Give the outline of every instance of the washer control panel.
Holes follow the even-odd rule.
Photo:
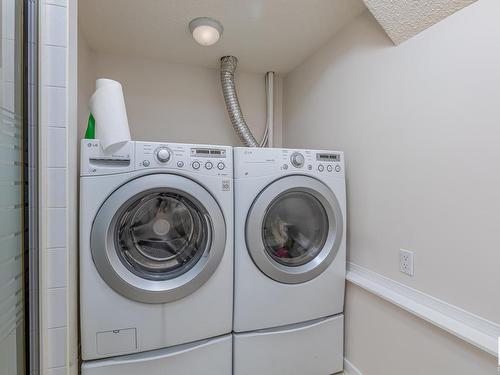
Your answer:
[[[232,151],[231,147],[217,146],[203,146],[193,145],[168,143],[170,144],[142,142],[136,142],[136,169],[155,168],[166,168],[177,169],[194,172],[199,174],[224,176],[232,174]]]
[[[101,146],[99,140],[90,140],[84,139],[81,141],[80,176],[105,175],[129,172],[133,171],[135,162],[134,142],[128,142],[108,148],[110,149],[104,150]]]

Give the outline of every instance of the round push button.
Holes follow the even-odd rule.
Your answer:
[[[338,164],[337,166],[336,164],[335,169],[336,172],[340,172],[341,170],[341,168]]]
[[[328,165],[327,167],[327,171],[330,172],[334,171],[333,170],[333,169],[332,165]]]
[[[219,170],[223,170],[225,168],[225,164],[223,162],[219,162],[217,165],[217,167]]]
[[[200,168],[200,163],[198,161],[194,161],[192,164],[193,169],[197,169],[196,170]]]
[[[321,163],[317,168],[319,172],[323,172],[324,171],[324,167]]]
[[[142,163],[142,164],[144,167],[148,167],[150,165],[150,161],[148,160],[144,160]]]
[[[205,164],[205,168],[208,170],[212,169],[213,167],[213,163],[211,162],[206,162]]]
[[[178,161],[177,164],[178,167],[181,168],[184,166],[184,162],[180,161]]]

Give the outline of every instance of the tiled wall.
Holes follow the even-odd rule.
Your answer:
[[[68,191],[68,157],[67,153],[68,137],[67,91],[68,85],[67,67],[68,63],[68,0],[45,0],[40,3],[40,136],[41,162],[40,166],[41,248],[41,346],[42,374],[60,375],[69,373],[68,348],[68,274]]]
[[[26,136],[23,132],[23,106],[22,91],[23,87],[22,72],[22,48],[23,36],[20,21],[22,14],[22,3],[17,3],[13,0],[0,0],[0,373],[7,375],[23,373],[26,365],[22,359],[24,340],[23,328],[26,321],[26,316],[23,312],[24,307],[23,280],[23,258],[25,248],[21,228],[21,218],[24,208],[22,197],[23,193],[22,179],[22,146]]]

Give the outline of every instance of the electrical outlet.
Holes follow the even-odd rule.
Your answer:
[[[399,257],[400,271],[411,276],[413,276],[414,272],[414,252],[402,249],[400,249]]]

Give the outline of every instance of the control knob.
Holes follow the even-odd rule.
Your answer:
[[[299,168],[303,167],[305,162],[305,158],[304,158],[303,154],[302,154],[298,152],[294,152],[291,156],[290,159],[291,163],[294,167]]]
[[[171,153],[169,149],[165,147],[160,147],[155,150],[156,157],[159,162],[164,163],[165,163],[169,161],[171,157]]]

